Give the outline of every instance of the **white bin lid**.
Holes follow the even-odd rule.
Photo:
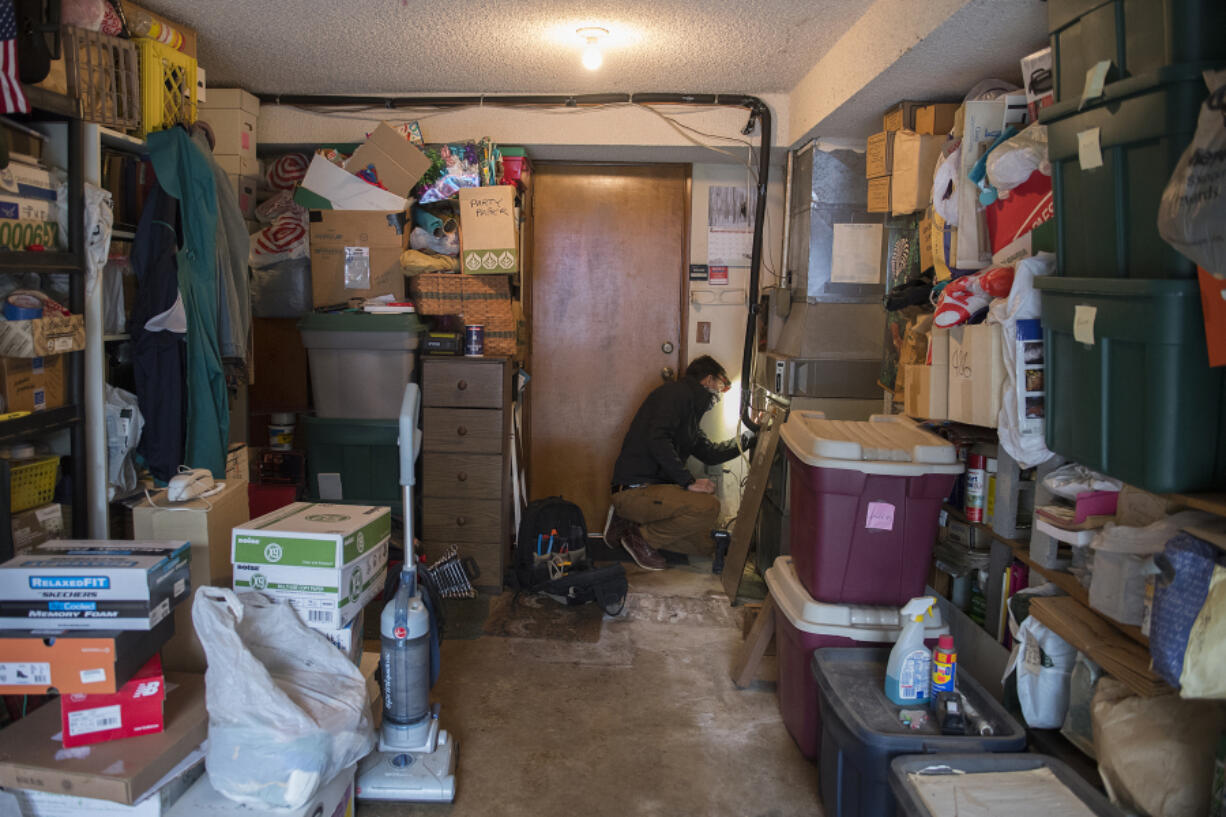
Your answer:
[[[865,642],[883,643],[896,641],[901,631],[900,607],[829,604],[813,600],[800,581],[790,556],[779,556],[765,573],[766,583],[775,604],[796,629],[811,634],[843,637]],[[950,632],[935,605],[925,623],[925,637],[934,639]]]
[[[864,473],[903,476],[917,476],[932,473],[955,474],[964,472],[964,465],[958,462],[954,446],[937,435],[922,429],[911,419],[896,415],[874,415],[867,421],[827,420],[821,412],[792,411],[781,429],[781,436],[790,451],[809,466],[860,471]]]

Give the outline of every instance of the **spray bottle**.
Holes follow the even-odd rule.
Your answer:
[[[895,704],[901,706],[920,706],[927,705],[930,693],[930,674],[931,654],[924,642],[925,631],[924,618],[936,602],[935,597],[925,596],[912,599],[901,610],[904,624],[902,631],[889,656],[885,689],[887,697]]]

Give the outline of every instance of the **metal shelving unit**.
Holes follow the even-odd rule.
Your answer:
[[[27,272],[66,272],[70,274],[70,295],[68,307],[75,314],[83,314],[85,305],[85,280],[86,260],[84,226],[84,129],[77,100],[27,85],[25,91],[32,110],[25,120],[36,122],[60,122],[66,124],[69,207],[68,251],[0,251],[0,274]],[[70,480],[70,500],[73,507],[71,535],[83,539],[87,530],[87,515],[83,512],[86,483],[85,431],[83,422],[84,378],[83,352],[65,354],[65,406],[0,423],[0,441],[24,440],[67,428],[70,441],[70,467],[61,476]],[[6,560],[13,555],[11,516],[11,485],[8,461],[0,461],[0,494],[4,499],[0,516],[0,560]]]

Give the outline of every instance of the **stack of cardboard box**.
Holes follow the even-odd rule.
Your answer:
[[[946,136],[953,127],[957,103],[925,103],[906,101],[899,103],[883,116],[883,131],[868,137],[866,157],[866,176],[868,180],[868,211],[900,215],[923,211],[931,198],[933,175]]]
[[[198,118],[208,123],[212,129],[215,137],[214,158],[228,175],[238,198],[239,208],[247,219],[254,218],[260,172],[256,155],[259,111],[260,104],[257,97],[241,89],[210,88],[198,106]]]

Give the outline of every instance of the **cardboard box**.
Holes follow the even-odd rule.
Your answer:
[[[905,411],[908,416],[919,419],[943,420],[947,411],[948,367],[935,367],[919,364],[909,364],[904,367]]]
[[[889,213],[891,209],[891,177],[886,176],[868,180],[867,204],[866,209],[868,213]]]
[[[85,342],[84,319],[83,315],[58,316],[46,315],[39,319],[9,321],[0,319],[0,357],[32,358],[42,356],[51,356],[84,349]]]
[[[519,272],[518,229],[514,204],[515,189],[512,185],[474,188],[464,188],[459,191],[459,200],[461,231],[461,271],[472,274],[503,274]]]
[[[47,541],[61,537],[64,530],[64,518],[62,506],[58,503],[52,503],[11,515],[11,527],[14,555],[21,555],[35,546]]]
[[[163,732],[163,704],[166,692],[162,665],[159,656],[153,656],[117,692],[106,694],[84,694],[78,693],[61,695],[62,741],[66,749]]]
[[[184,794],[170,811],[166,817],[199,817],[203,815],[246,817],[262,814],[280,817],[352,817],[354,810],[356,764],[347,768],[330,781],[320,787],[319,791],[300,808],[289,810],[264,811],[249,808],[228,799],[214,788],[207,776],[199,780]]]
[[[919,222],[918,229],[919,252],[920,258],[920,272],[934,268],[934,263],[932,245],[932,236],[933,222],[930,208]]]
[[[238,157],[240,165],[239,175],[258,176],[257,143],[257,130],[260,105],[258,98],[242,89],[222,89],[214,88],[209,90],[207,101],[198,104],[198,119],[207,122],[212,128],[215,138],[214,155],[230,155]]]
[[[915,111],[915,118],[914,131],[920,134],[946,136],[953,130],[956,113],[961,103],[937,103],[921,106]]]
[[[44,706],[0,732],[0,785],[10,789],[25,789],[107,800],[130,805],[136,802],[205,740],[207,733],[207,716],[203,675],[166,674],[167,696],[164,709],[164,729],[162,733],[96,745],[89,752],[64,753],[60,742],[51,738],[62,730],[59,706]]]
[[[228,447],[226,466],[226,473],[225,477],[226,481],[235,480],[249,482],[250,476],[250,447],[245,443],[233,443]]]
[[[1053,180],[1036,169],[1025,182],[1001,195],[983,210],[993,257],[999,256],[1014,261],[1018,260],[1017,251],[1029,242],[1017,243],[1036,228],[1054,218]],[[1014,245],[1013,254],[1005,250]]]
[[[892,171],[896,131],[886,131],[871,135],[866,141],[866,151],[865,166],[866,178],[872,179],[890,175]]]
[[[927,104],[919,101],[900,101],[887,111],[883,117],[883,131],[895,131],[904,129],[915,130],[916,114],[919,108]]]
[[[343,629],[381,592],[386,574],[387,553],[389,539],[385,539],[361,557],[340,567],[306,567],[287,564],[257,564],[238,562],[234,564],[233,588],[239,592],[255,590],[287,601],[307,626],[317,629],[331,631]]]
[[[1021,59],[1020,64],[1030,121],[1037,121],[1041,110],[1054,103],[1054,83],[1052,49],[1048,46]]]
[[[22,251],[33,245],[39,245],[49,250],[61,249],[62,237],[59,233],[56,211],[58,181],[48,169],[37,165],[14,161],[0,171],[0,194],[3,198],[0,207],[0,247]]]
[[[65,405],[63,357],[56,355],[44,357],[22,358],[0,358],[0,394],[3,398],[4,411],[40,411]]]
[[[95,632],[83,631],[0,631],[0,694],[49,694],[52,690],[61,693],[103,694],[115,692],[135,674],[174,635],[175,625],[171,619],[167,619],[152,630]]]
[[[364,610],[360,610],[356,616],[344,627],[338,629],[318,630],[330,641],[356,665],[360,662],[363,644]]]
[[[27,790],[13,791],[25,817],[81,817],[86,814],[92,817],[163,817],[191,786],[205,774],[204,751],[200,747],[192,752],[177,766],[169,772],[135,805],[127,805],[99,799]]]
[[[342,303],[351,298],[366,298],[389,293],[400,300],[405,296],[405,279],[399,261],[405,227],[404,212],[379,212],[332,210],[312,210],[310,214],[310,245],[313,306],[318,307]]]
[[[945,136],[919,134],[912,131],[903,130],[894,132],[890,197],[892,212],[897,216],[925,210],[931,202],[934,170],[941,154]]]
[[[186,540],[191,544],[190,589],[187,600],[174,610],[175,634],[163,651],[163,659],[167,670],[203,672],[207,664],[203,649],[196,636],[191,613],[197,588],[204,585],[229,586],[232,579],[230,552],[231,529],[250,519],[246,480],[231,479],[227,473],[227,482],[222,491],[206,498],[166,507],[164,490],[153,494],[154,506],[143,500],[132,511],[134,537],[141,539],[165,539]]]
[[[386,189],[394,194],[407,197],[431,165],[431,161],[420,148],[413,144],[401,132],[382,121],[346,163],[346,169],[355,175],[372,167],[378,180]]]
[[[40,629],[65,628],[91,630],[148,630],[157,626],[188,593],[190,578],[190,545],[185,541],[54,540],[42,544],[0,566],[0,629]]]
[[[999,324],[985,324],[957,326],[949,330],[949,376],[948,419],[973,425],[991,428],[997,427],[1001,401],[1001,389],[1004,377],[1001,346],[1002,338]]]

